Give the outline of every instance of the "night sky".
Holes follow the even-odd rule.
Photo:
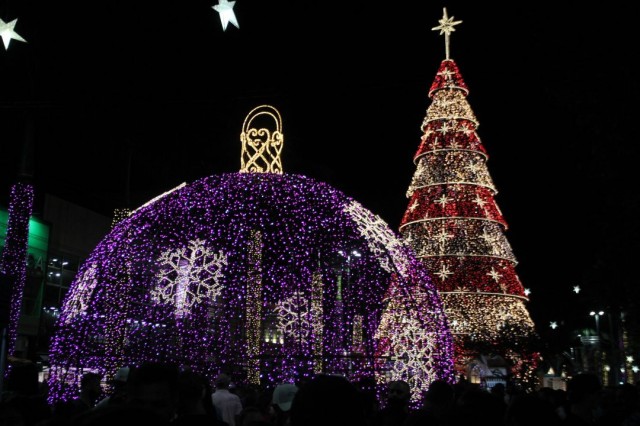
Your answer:
[[[539,328],[547,330],[549,320],[589,321],[588,310],[620,305],[629,308],[638,297],[636,268],[639,240],[640,195],[637,189],[638,140],[636,133],[638,87],[637,2],[505,2],[413,1],[379,3],[369,1],[321,2],[268,0],[237,0],[234,7],[240,30],[230,24],[223,33],[218,13],[211,8],[218,0],[73,1],[0,0],[0,17],[6,22],[19,18],[15,29],[28,43],[12,41],[7,52],[0,45],[0,163],[0,204],[7,204],[10,185],[15,181],[27,116],[36,124],[33,172],[36,194],[50,193],[110,216],[115,207],[135,207],[179,184],[214,174],[239,171],[240,163],[240,132],[245,115],[256,106],[270,103],[282,113],[285,143],[282,158],[285,172],[302,174],[328,183],[357,200],[396,229],[407,206],[406,192],[415,168],[412,160],[421,139],[420,126],[430,101],[426,95],[444,54],[444,37],[432,29],[441,17],[443,7],[461,23],[451,37],[451,52],[469,88],[469,102],[480,124],[478,133],[489,154],[488,169],[499,192],[495,198],[510,227],[506,234],[519,262],[517,269],[524,286],[532,290],[530,309]],[[574,284],[584,288],[578,296],[571,292]]]

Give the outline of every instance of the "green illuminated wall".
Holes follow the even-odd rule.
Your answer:
[[[50,230],[50,226],[37,218],[31,217],[29,224],[27,271],[27,279],[25,285],[23,300],[23,316],[20,321],[19,330],[27,334],[32,334],[37,333],[37,324],[40,314],[45,273],[48,250]],[[7,209],[0,209],[0,247],[4,248],[7,233],[8,213]]]

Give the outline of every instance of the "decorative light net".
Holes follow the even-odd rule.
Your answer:
[[[374,376],[379,383],[395,378],[410,381],[416,398],[435,379],[453,380],[452,343],[441,301],[423,266],[383,220],[346,195],[327,185],[299,175],[268,173],[231,173],[208,177],[180,187],[143,206],[114,227],[98,245],[79,272],[67,296],[52,341],[50,356],[50,403],[67,399],[76,392],[81,373],[95,370],[110,379],[121,365],[138,365],[144,361],[169,362],[188,367],[211,378],[223,370],[236,382],[266,385],[304,378],[319,372],[344,375],[352,380]]]

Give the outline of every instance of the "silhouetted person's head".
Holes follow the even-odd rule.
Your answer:
[[[230,385],[231,381],[231,377],[224,373],[221,373],[216,377],[215,381],[215,385],[216,389],[228,389]]]
[[[581,373],[572,377],[567,384],[567,397],[569,404],[574,404],[589,403],[593,402],[599,398],[602,387],[598,378],[595,374],[589,373]]]
[[[85,374],[81,377],[80,386],[80,398],[84,399],[88,405],[93,406],[102,393],[101,382],[102,375],[90,372]]]
[[[183,371],[179,373],[178,380],[178,414],[191,414],[195,413],[199,414],[204,412],[203,402],[207,391],[206,380],[201,374],[191,371]]]
[[[177,366],[154,363],[145,363],[140,366],[131,369],[127,382],[127,404],[152,409],[168,421],[174,417],[177,403],[177,391],[178,375],[179,371]]]
[[[321,374],[302,386],[295,395],[291,408],[290,421],[290,426],[364,426],[366,416],[362,397],[358,389],[345,378],[340,376],[327,375]]]
[[[455,399],[455,391],[452,385],[442,380],[434,380],[429,386],[428,390],[425,395],[425,405],[431,407],[437,407],[438,409],[445,410],[450,408],[453,406]]]
[[[401,380],[396,380],[388,382],[387,387],[387,406],[392,407],[407,407],[409,403],[411,396],[411,392],[409,384],[405,381]]]
[[[506,411],[505,420],[505,426],[560,426],[560,419],[554,410],[553,404],[547,400],[543,399],[538,395],[534,394],[522,394],[512,398]]]

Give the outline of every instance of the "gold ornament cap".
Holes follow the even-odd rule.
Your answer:
[[[281,160],[281,153],[283,145],[282,120],[280,114],[277,109],[269,105],[260,105],[249,112],[244,121],[240,139],[242,143],[241,164],[240,173],[275,173],[282,174],[283,170]],[[275,124],[275,129],[271,130],[266,126]]]

